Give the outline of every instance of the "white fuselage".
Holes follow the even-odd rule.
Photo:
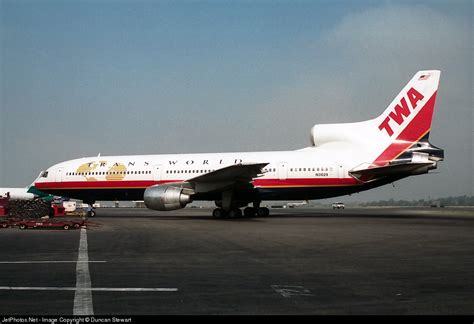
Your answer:
[[[28,188],[0,188],[0,196],[5,198],[8,194],[9,195],[11,199],[18,200],[32,200],[36,197],[33,193],[28,193]]]
[[[79,199],[84,198],[81,192],[94,191],[95,200],[106,200],[110,199],[127,200],[139,199],[144,190],[152,185],[185,181],[196,177],[231,165],[243,163],[269,163],[263,169],[263,173],[252,182],[256,189],[289,189],[360,186],[359,182],[348,175],[347,171],[365,161],[351,159],[347,151],[339,150],[331,152],[323,147],[319,148],[310,147],[302,150],[292,151],[214,153],[195,154],[145,155],[94,157],[83,158],[60,163],[48,169],[46,177],[41,177],[36,180],[35,185],[38,189],[47,192]],[[272,199],[311,199],[306,195],[288,195],[288,191],[277,190],[281,195],[275,194]]]

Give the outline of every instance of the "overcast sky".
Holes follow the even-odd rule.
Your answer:
[[[298,149],[309,145],[309,131],[313,124],[360,121],[378,116],[419,69],[440,69],[442,73],[430,139],[433,144],[445,149],[446,159],[439,167],[439,173],[409,178],[390,186],[353,196],[356,200],[389,199],[409,199],[474,194],[473,157],[473,1],[379,1],[11,1],[1,0],[1,37],[0,186],[25,186],[31,183],[40,171],[58,162],[85,156],[131,154],[277,150]]]

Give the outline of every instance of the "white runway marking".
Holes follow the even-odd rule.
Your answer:
[[[81,290],[93,291],[102,292],[175,292],[179,290],[176,288],[81,288]],[[4,287],[0,286],[0,290],[15,290],[24,291],[28,290],[45,291],[75,291],[79,290],[75,287]]]
[[[78,261],[58,260],[49,261],[45,260],[35,261],[0,261],[0,264],[32,264],[65,263],[76,263],[76,287],[18,287],[0,286],[0,291],[10,290],[11,291],[75,291],[75,294],[73,310],[73,315],[94,315],[92,299],[92,292],[174,292],[178,292],[178,288],[92,288],[89,270],[89,263],[105,263],[108,261],[89,261],[88,256],[88,249],[86,228],[81,228],[78,256]]]
[[[90,280],[88,256],[87,233],[85,228],[81,228],[78,257],[76,269],[76,285],[74,302],[73,311],[73,315],[94,315],[92,299],[91,280]]]
[[[95,263],[105,263],[108,261],[48,261],[44,260],[46,261],[0,261],[0,264],[38,264],[57,263],[76,263],[80,262]]]

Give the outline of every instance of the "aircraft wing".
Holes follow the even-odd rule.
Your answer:
[[[193,187],[196,192],[207,192],[223,190],[229,187],[252,187],[251,182],[252,180],[262,174],[262,168],[269,164],[267,163],[242,163],[244,164],[239,164],[228,166],[200,176],[187,180]]]
[[[239,181],[249,182],[260,174],[262,173],[262,168],[269,164],[267,163],[247,163],[245,164],[239,164],[233,165],[219,169],[214,171],[188,180],[190,182],[195,182],[206,183],[211,182],[234,181],[236,182]]]
[[[226,189],[234,187],[245,188],[253,188],[251,181],[262,174],[262,168],[269,164],[267,163],[243,163],[225,167],[187,180],[183,182],[179,182],[167,183],[166,186],[182,188],[185,193],[192,195],[192,194],[226,190]]]
[[[349,174],[354,178],[365,183],[380,179],[385,177],[394,176],[398,176],[418,174],[426,173],[433,168],[434,162],[407,162],[409,163],[392,164],[392,165],[377,167],[371,167],[357,170],[349,171]]]

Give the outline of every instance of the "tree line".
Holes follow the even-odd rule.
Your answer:
[[[395,200],[393,199],[376,201],[370,202],[360,203],[357,205],[364,206],[421,206],[434,206],[438,207],[447,206],[474,206],[474,196],[469,196],[465,195],[463,196],[458,196],[442,198],[433,199],[405,200]]]

